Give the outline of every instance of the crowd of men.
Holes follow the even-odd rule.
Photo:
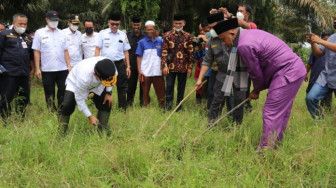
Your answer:
[[[11,113],[12,101],[16,95],[19,99],[15,107],[23,117],[30,98],[29,80],[33,75],[42,80],[47,108],[52,112],[58,112],[60,133],[66,133],[71,115],[74,111],[76,105],[92,125],[96,125],[100,131],[109,131],[108,121],[111,111],[112,99],[111,94],[113,85],[117,87],[118,108],[124,111],[134,103],[136,90],[139,89],[139,104],[145,107],[150,104],[150,89],[153,84],[160,109],[171,110],[174,105],[174,93],[175,83],[177,79],[177,90],[176,105],[183,101],[187,78],[191,76],[194,64],[196,64],[194,77],[196,81],[196,101],[200,102],[205,97],[207,101],[208,119],[209,125],[218,119],[226,102],[228,112],[246,99],[258,99],[260,91],[269,89],[263,112],[263,136],[257,149],[273,147],[282,140],[288,121],[294,99],[303,81],[308,81],[308,71],[312,71],[306,96],[307,107],[313,118],[323,118],[323,109],[319,104],[320,99],[330,111],[332,94],[336,87],[334,76],[336,69],[334,59],[336,48],[335,35],[324,31],[321,38],[311,33],[307,34],[307,41],[312,44],[312,54],[306,69],[300,58],[281,40],[272,34],[257,29],[257,25],[251,21],[252,9],[248,4],[239,5],[235,16],[225,6],[210,10],[210,15],[203,19],[199,27],[199,35],[195,37],[182,29],[186,23],[183,14],[175,14],[171,30],[164,33],[162,37],[158,36],[158,28],[154,21],[146,21],[142,32],[142,19],[138,16],[133,16],[131,24],[132,30],[126,33],[120,30],[121,14],[111,13],[108,18],[108,27],[98,33],[92,20],[83,20],[84,34],[78,30],[81,22],[78,15],[72,15],[68,21],[68,27],[62,30],[58,29],[59,16],[56,11],[51,10],[46,13],[46,26],[36,31],[33,37],[26,32],[28,21],[26,15],[18,13],[13,16],[13,28],[5,30],[4,25],[0,24],[0,112],[4,125]],[[244,110],[252,110],[251,104],[247,103],[234,111],[231,117],[237,125],[243,122]],[[85,102],[88,98],[93,100],[98,110],[97,116],[93,116]],[[202,85],[203,79],[207,79],[207,84]],[[253,89],[250,93],[251,80],[253,84]]]

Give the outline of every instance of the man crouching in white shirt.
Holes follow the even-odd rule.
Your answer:
[[[99,132],[108,129],[107,124],[110,114],[113,100],[111,95],[112,87],[116,84],[117,78],[117,72],[114,63],[110,60],[104,57],[92,57],[79,62],[72,70],[69,74],[66,80],[66,89],[63,101],[60,108],[59,119],[59,128],[61,133],[66,133],[71,115],[74,111],[77,103],[79,109],[85,116],[93,126],[98,126]],[[85,102],[88,97],[93,100],[98,111],[97,117],[93,116]]]

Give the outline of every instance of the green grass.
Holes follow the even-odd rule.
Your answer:
[[[195,97],[188,98],[183,111],[175,114],[169,122],[168,126],[153,140],[152,136],[165,120],[169,113],[164,114],[159,110],[153,88],[151,92],[152,104],[147,108],[140,108],[137,99],[135,106],[128,109],[126,114],[116,109],[116,91],[114,95],[115,102],[109,123],[113,131],[110,137],[105,136],[101,137],[82,114],[77,109],[72,116],[67,136],[61,137],[57,135],[57,115],[48,112],[45,105],[43,90],[39,84],[34,84],[31,95],[31,104],[27,111],[27,118],[21,123],[16,115],[11,116],[8,127],[0,126],[0,187],[157,187],[161,186],[166,187],[336,187],[336,138],[335,123],[332,112],[326,114],[326,119],[322,121],[315,121],[310,117],[304,101],[305,95],[306,83],[304,83],[299,92],[294,104],[282,146],[277,149],[265,151],[264,156],[260,156],[254,151],[260,140],[262,132],[262,110],[265,99],[266,91],[262,91],[260,100],[252,102],[254,110],[245,116],[242,126],[234,126],[225,120],[193,144],[193,140],[204,130],[207,122],[204,104],[200,106],[195,105]],[[193,89],[194,79],[188,79],[186,94]],[[96,112],[94,105],[90,105],[92,110]]]

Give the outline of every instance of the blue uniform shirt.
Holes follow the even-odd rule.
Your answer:
[[[9,30],[5,30],[0,33],[0,63],[7,71],[9,76],[29,76],[30,70],[30,61],[33,60],[32,39],[29,35],[25,33],[21,35],[17,34],[13,28]]]

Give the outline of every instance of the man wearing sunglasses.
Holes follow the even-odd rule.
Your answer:
[[[119,73],[118,78],[117,86],[118,98],[118,107],[126,111],[126,96],[128,88],[128,79],[131,74],[131,70],[129,58],[129,51],[131,48],[126,34],[118,29],[121,23],[120,18],[120,14],[116,14],[112,13],[109,17],[108,22],[109,28],[102,30],[99,34],[98,39],[96,43],[96,47],[95,56],[99,56],[100,55],[106,57],[114,62]]]
[[[98,126],[99,131],[108,130],[107,124],[110,114],[113,100],[111,95],[112,87],[117,83],[117,75],[118,73],[113,62],[107,58],[99,56],[101,57],[94,57],[83,60],[76,65],[69,74],[66,81],[66,89],[63,101],[60,108],[59,119],[60,131],[63,135],[67,130],[71,114],[74,112],[76,104],[78,105],[78,109],[85,115],[93,126]],[[93,100],[98,111],[97,117],[93,116],[85,102],[88,97]]]

